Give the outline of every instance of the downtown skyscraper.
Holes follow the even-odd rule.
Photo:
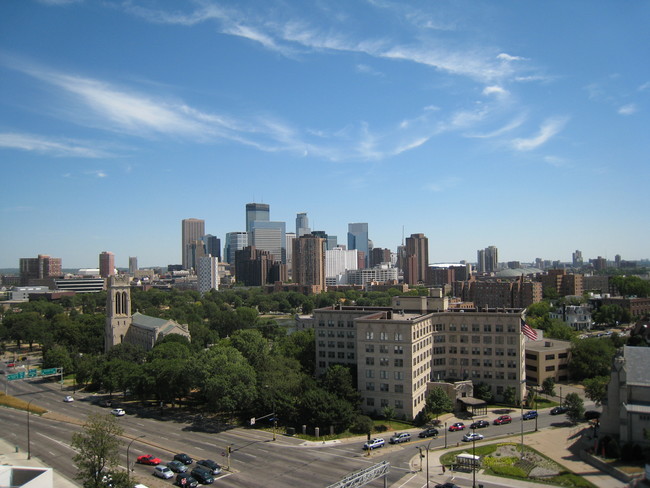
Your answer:
[[[196,264],[193,260],[194,253],[192,251],[192,245],[196,245],[196,241],[201,241],[201,237],[205,234],[205,221],[201,219],[190,218],[182,220],[182,265],[183,269],[195,268]]]
[[[368,227],[368,223],[348,223],[348,250],[356,249],[359,253],[363,253],[363,259],[364,267],[368,267],[369,259],[369,248]]]

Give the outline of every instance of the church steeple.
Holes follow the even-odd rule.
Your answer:
[[[115,345],[123,342],[132,322],[129,276],[125,275],[115,275],[108,278],[106,313],[107,314],[105,330],[105,351],[107,351]]]

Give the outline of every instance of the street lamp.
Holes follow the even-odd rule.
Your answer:
[[[472,488],[476,488],[476,474],[475,443],[475,428],[473,428],[472,431],[472,439],[473,449],[472,453],[473,457],[472,462],[472,467],[473,481]]]
[[[444,434],[445,446],[445,450],[447,447],[447,422],[444,422],[444,430],[445,436]]]
[[[143,438],[146,436],[144,435],[140,435],[140,436],[133,438],[129,444],[127,448],[127,477],[130,483],[130,472],[132,471],[130,467],[130,460],[129,453],[131,445],[138,439]]]
[[[31,459],[31,455],[30,436],[30,407],[33,400],[32,398],[28,403],[27,408],[27,450],[28,452],[27,459]]]
[[[422,460],[424,457],[424,455],[422,453],[422,447],[418,446],[416,448],[418,449],[419,453],[419,457],[420,461],[419,466],[419,471],[422,472]]]
[[[427,463],[426,475],[427,481],[427,488],[429,488],[429,454],[430,446],[433,441],[432,439],[427,445],[426,449],[427,449],[426,461]]]

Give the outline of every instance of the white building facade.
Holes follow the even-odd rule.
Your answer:
[[[199,292],[203,294],[213,289],[218,290],[219,286],[219,262],[217,257],[207,256],[203,256],[199,258],[197,265],[198,266],[197,273],[197,287]]]

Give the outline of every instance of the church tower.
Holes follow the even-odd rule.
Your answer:
[[[108,277],[108,284],[106,309],[105,344],[105,351],[110,350],[114,345],[122,343],[132,323],[131,304],[129,275],[114,275]]]

